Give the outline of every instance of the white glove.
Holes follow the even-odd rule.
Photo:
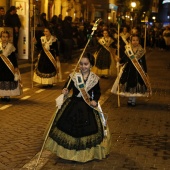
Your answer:
[[[16,72],[14,75],[14,81],[18,81],[19,80],[19,76]]]
[[[64,94],[62,94],[54,100],[56,100],[56,108],[57,106],[59,110],[60,109],[63,103],[64,99]]]

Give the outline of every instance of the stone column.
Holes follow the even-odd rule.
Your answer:
[[[44,13],[42,12],[46,13],[46,17],[48,21],[48,0],[41,0],[41,9],[40,13]]]
[[[57,15],[61,14],[61,0],[54,0],[54,15],[55,15],[59,16]]]
[[[74,5],[75,11],[75,18],[78,18],[78,20],[81,16],[81,3],[80,5],[79,0],[75,0],[75,7]]]
[[[29,44],[30,44],[29,41],[29,10],[30,12],[29,4],[28,0],[12,0],[11,3],[11,5],[16,6],[17,10],[17,13],[21,22],[21,26],[19,30],[18,48],[18,58],[21,59],[28,59],[29,55],[29,49],[30,51]]]

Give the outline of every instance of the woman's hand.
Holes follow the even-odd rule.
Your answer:
[[[92,100],[90,103],[91,106],[93,107],[97,107],[98,103],[96,101]]]
[[[115,61],[118,62],[120,61],[120,59],[116,54],[115,59]]]
[[[67,95],[69,91],[67,90],[69,89],[65,88],[62,90],[62,94]]]
[[[56,56],[56,61],[59,62],[60,61],[58,56]]]
[[[32,40],[35,45],[37,42],[36,38],[34,36]]]

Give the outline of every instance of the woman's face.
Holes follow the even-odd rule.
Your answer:
[[[7,43],[9,39],[9,35],[6,33],[2,33],[1,37],[2,43]]]
[[[79,65],[80,69],[83,74],[88,73],[90,70],[91,65],[89,60],[87,59],[89,58],[84,58],[84,56],[81,60]]]
[[[139,45],[139,38],[135,36],[136,37],[132,37],[131,43],[133,47],[135,47]]]
[[[49,36],[51,36],[51,34],[49,30],[45,28],[44,31],[44,35],[48,37]]]
[[[108,37],[109,35],[107,31],[103,31],[103,35],[104,37]]]

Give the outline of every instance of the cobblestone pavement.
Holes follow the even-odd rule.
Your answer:
[[[101,80],[102,91],[103,95],[101,99],[102,108],[105,114],[107,114],[107,118],[112,138],[112,146],[110,154],[107,158],[100,161],[96,160],[85,163],[80,163],[72,162],[58,158],[54,155],[44,151],[40,160],[40,166],[42,162],[43,164],[42,170],[87,170],[85,169],[102,170],[170,170],[170,75],[170,52],[154,50],[147,53],[147,58],[148,72],[152,86],[153,95],[150,99],[144,98],[137,99],[137,107],[129,107],[126,105],[127,99],[122,97],[120,99],[120,107],[117,107],[117,96],[110,93],[110,89],[115,79],[114,77],[107,80]],[[8,104],[0,103],[0,170],[19,170],[34,169],[28,166],[32,160],[36,160],[37,156],[36,154],[40,151],[44,140],[44,131],[55,109],[55,103],[54,99],[59,95],[63,83],[59,83],[54,87],[50,89],[44,89],[35,85],[34,88],[30,88],[31,84],[29,78],[31,81],[30,73],[28,72],[22,74],[25,90],[22,96],[11,99],[13,100]],[[74,65],[65,64],[64,67],[68,67],[69,70],[73,69]]]

